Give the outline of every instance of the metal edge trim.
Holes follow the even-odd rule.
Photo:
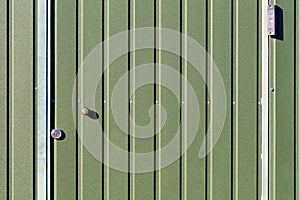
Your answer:
[[[47,114],[46,112],[47,120],[46,136],[47,146],[47,175],[47,186],[46,199],[51,199],[51,170],[52,172],[51,165],[52,167],[51,158],[51,140],[50,136],[51,122],[51,81],[51,37],[52,35],[51,30],[52,32],[51,25],[51,17],[52,0],[46,0],[47,5],[46,8],[47,17],[46,20],[46,42],[45,40],[46,48],[46,55],[47,59],[46,66],[47,71],[46,75],[47,89],[46,96],[47,94]]]
[[[37,58],[38,66],[37,81],[37,85],[35,89],[37,90],[37,121],[38,125],[37,134],[38,138],[37,151],[37,156],[38,160],[37,167],[37,199],[41,200],[46,199],[47,189],[47,153],[47,135],[48,131],[47,120],[48,116],[47,115],[48,111],[47,106],[47,48],[47,37],[46,39],[47,31],[47,25],[46,21],[47,17],[47,10],[46,1],[42,0],[37,0],[37,21],[38,19],[37,30],[38,34],[37,51],[38,56]]]
[[[262,184],[262,193],[261,200],[269,200],[269,46],[268,42],[269,38],[267,30],[268,24],[267,14],[268,0],[262,0],[262,5],[261,3],[262,9],[262,50],[262,87],[262,123],[262,153],[261,157],[262,161],[262,180],[261,178]]]

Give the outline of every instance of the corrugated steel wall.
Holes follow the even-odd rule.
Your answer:
[[[299,159],[299,136],[299,94],[299,54],[299,35],[299,1],[271,1],[270,3],[276,4],[282,9],[283,15],[283,32],[278,39],[269,39],[270,67],[270,87],[276,89],[270,95],[270,114],[269,118],[270,130],[269,151],[270,155],[269,166],[270,185],[269,189],[270,195],[270,199],[299,199],[300,195],[299,174],[300,170]]]
[[[36,181],[35,167],[36,155],[35,145],[36,135],[35,87],[36,57],[35,31],[36,27],[35,14],[35,5],[34,1],[30,1],[14,0],[8,1],[0,0],[0,47],[1,45],[0,54],[0,98],[1,96],[0,107],[1,112],[0,119],[0,188],[0,199],[33,199],[35,195]]]
[[[212,1],[150,0],[110,1],[56,0],[54,4],[55,8],[54,64],[53,71],[55,75],[54,126],[62,129],[67,137],[63,140],[54,142],[54,176],[53,195],[55,199],[93,199],[101,197],[107,199],[260,199],[261,191],[260,130],[261,66],[260,35],[261,29],[260,2],[222,0]],[[171,53],[151,50],[141,50],[119,58],[105,75],[104,84],[100,84],[98,93],[99,97],[95,110],[100,114],[99,122],[112,141],[120,147],[138,152],[152,151],[168,143],[179,127],[184,125],[177,100],[167,89],[157,86],[147,86],[136,92],[130,109],[133,116],[141,125],[149,123],[148,110],[157,99],[165,107],[169,117],[162,133],[150,139],[136,139],[126,136],[117,126],[107,105],[99,102],[110,99],[113,87],[121,76],[134,66],[154,61],[171,66],[188,78],[197,93],[201,114],[200,128],[193,144],[181,158],[166,168],[151,173],[139,174],[123,173],[102,165],[85,149],[77,135],[73,120],[71,92],[76,74],[88,53],[103,40],[115,34],[128,29],[153,26],[168,28],[186,33],[207,49],[221,72],[226,89],[227,99],[227,117],[221,137],[211,153],[204,159],[199,159],[198,155],[211,115],[211,109],[205,83],[186,62]],[[2,112],[0,120],[0,199],[34,199],[37,188],[36,179],[36,118],[35,102],[36,90],[35,78],[36,70],[35,3],[31,1],[11,0],[1,1],[0,25],[0,54],[0,85],[1,95],[0,108]],[[299,179],[299,148],[300,144],[298,111],[299,107],[299,36],[299,21],[300,17],[299,4],[296,0],[292,1],[278,0],[269,4],[278,4],[283,9],[283,39],[270,39],[270,87],[275,89],[270,91],[270,167],[269,172],[270,180],[270,199],[299,199]],[[155,71],[159,78],[159,67]]]
[[[147,0],[129,1],[95,1],[55,1],[55,16],[55,71],[55,127],[61,128],[66,134],[66,138],[62,141],[55,142],[55,199],[74,199],[77,195],[81,199],[90,199],[102,197],[106,199],[200,199],[260,199],[260,107],[259,103],[260,99],[260,27],[260,3],[256,1],[232,1],[228,0],[212,1],[183,1],[177,0],[151,1]],[[112,89],[118,80],[128,69],[138,65],[156,61],[171,66],[188,78],[197,93],[201,114],[200,127],[196,138],[188,152],[170,166],[152,173],[138,174],[123,173],[103,166],[87,151],[78,138],[73,122],[70,98],[76,73],[87,55],[103,40],[115,34],[128,29],[151,26],[168,28],[188,34],[204,47],[213,58],[222,75],[226,89],[227,99],[227,117],[221,137],[211,153],[204,159],[199,159],[198,154],[211,116],[211,109],[204,81],[193,69],[177,56],[170,53],[150,50],[142,50],[131,53],[129,57],[123,56],[114,62],[105,76],[104,84],[99,85],[98,103],[94,109],[100,114],[99,122],[112,142],[124,149],[139,152],[148,152],[167,144],[175,134],[178,127],[182,126],[180,112],[180,105],[171,93],[164,88],[146,86],[135,93],[130,110],[139,124],[149,124],[148,109],[157,100],[167,109],[168,121],[161,133],[148,140],[128,138],[117,126],[107,105],[100,106],[102,101],[110,102]],[[155,73],[159,76],[158,66]],[[104,157],[109,154],[105,150]],[[180,81],[180,76],[174,78]],[[126,96],[123,101],[129,101]]]

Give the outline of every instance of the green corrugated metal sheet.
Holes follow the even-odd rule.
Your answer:
[[[299,22],[299,1],[290,1],[288,2],[279,0],[270,2],[279,6],[283,12],[283,34],[281,39],[269,39],[270,67],[270,86],[276,90],[270,94],[270,145],[269,149],[270,155],[270,185],[269,189],[270,193],[270,199],[299,199],[299,165],[296,163],[299,162],[299,129],[297,128],[299,123],[299,110],[297,110],[299,86],[298,87],[299,77]]]
[[[1,9],[0,26],[1,48],[0,67],[1,71],[0,76],[0,91],[1,99],[0,107],[1,111],[0,148],[1,153],[0,162],[1,166],[0,175],[0,199],[32,199],[35,195],[35,136],[35,47],[35,10],[34,1],[22,1],[18,0],[6,1],[2,0],[0,3]]]
[[[7,81],[6,83],[7,75],[7,57],[6,59],[7,53],[7,43],[6,45],[7,37],[7,26],[5,26],[7,22],[6,19],[6,4],[2,3],[1,6],[1,11],[2,9],[0,20],[1,20],[0,25],[1,23],[0,32],[1,38],[6,38],[1,40],[0,39],[1,51],[1,57],[0,55],[1,63],[0,84],[1,94],[1,98],[0,109],[6,111],[1,114],[1,118],[6,118],[7,112],[6,113],[7,109],[6,107],[7,103]],[[0,161],[1,165],[0,169],[1,191],[1,199],[6,198],[6,181],[8,177],[7,176],[7,168],[8,166],[6,165],[7,161],[8,161],[6,156],[4,155],[7,155],[7,147],[8,149],[7,140],[7,125],[5,120],[0,120],[1,125],[0,126],[4,128],[1,129],[0,151],[4,153],[1,154]],[[1,67],[4,66],[6,67]]]
[[[77,194],[80,199],[104,198],[109,199],[210,199],[260,199],[260,108],[258,103],[260,98],[260,4],[255,1],[175,1],[171,0],[159,1],[94,1],[56,1],[55,36],[56,101],[55,108],[55,126],[63,129],[67,136],[63,141],[55,142],[55,199],[73,199]],[[130,110],[132,116],[140,124],[149,124],[148,110],[156,99],[165,107],[168,113],[168,121],[160,134],[148,139],[128,138],[117,126],[109,107],[101,102],[110,101],[112,91],[117,81],[128,69],[141,64],[155,62],[171,66],[178,71],[182,70],[183,75],[189,80],[197,92],[201,113],[201,121],[197,136],[187,153],[169,166],[151,173],[131,174],[120,172],[102,165],[87,151],[76,134],[76,130],[73,124],[71,104],[71,90],[76,73],[86,57],[102,40],[120,32],[130,29],[151,26],[167,28],[182,32],[192,37],[205,48],[213,58],[222,75],[226,89],[227,99],[227,117],[221,137],[211,153],[205,159],[199,159],[198,154],[211,116],[209,100],[204,81],[191,66],[179,57],[165,51],[141,50],[130,53],[130,57],[125,55],[116,60],[105,74],[105,82],[98,87],[98,103],[95,110],[102,116],[99,120],[110,140],[123,149],[139,152],[150,152],[167,144],[173,137],[181,123],[180,106],[170,91],[163,87],[151,85],[145,86],[133,95]],[[156,67],[156,78],[160,77],[160,69]],[[105,156],[109,156],[109,152],[104,151]],[[128,101],[126,96],[123,101]],[[157,123],[157,129],[161,128]],[[174,78],[180,80],[179,76]]]
[[[261,199],[261,146],[261,102],[261,7],[258,1],[218,0],[213,1],[199,0],[131,0],[127,1],[105,0],[72,0],[54,2],[55,25],[53,70],[55,79],[53,86],[55,94],[54,120],[55,127],[62,129],[66,135],[65,140],[54,141],[53,195],[54,199],[153,199]],[[129,137],[123,133],[114,120],[109,104],[114,86],[123,74],[138,65],[154,62],[171,66],[189,80],[197,94],[201,120],[196,138],[186,153],[179,159],[167,167],[153,172],[138,174],[121,172],[103,165],[88,152],[77,135],[72,113],[72,90],[76,74],[87,55],[103,40],[128,29],[153,26],[167,28],[185,33],[202,45],[213,58],[220,71],[225,85],[227,97],[227,115],[222,135],[211,153],[204,159],[198,159],[199,150],[212,116],[209,95],[204,81],[192,66],[183,59],[169,52],[151,49],[135,51],[116,60],[104,75],[104,82],[100,84],[97,90],[97,104],[95,109],[100,115],[99,121],[110,140],[123,149],[138,152],[150,152],[167,144],[181,125],[184,131],[186,112],[182,114],[177,100],[169,90],[158,85],[147,85],[137,91],[131,98],[130,111],[131,117],[141,124],[149,123],[148,109],[157,101],[166,108],[168,115],[167,122],[163,128],[158,122],[152,131],[162,129],[160,133],[149,139]],[[2,112],[0,120],[0,199],[36,199],[36,138],[36,81],[36,41],[35,1],[7,0],[0,3],[0,47],[0,108]],[[299,178],[299,98],[299,27],[300,11],[298,2],[278,0],[269,3],[278,5],[283,11],[283,40],[269,38],[270,52],[270,87],[275,88],[274,92],[270,92],[269,191],[270,199],[299,199]],[[153,72],[157,80],[165,78],[158,66]],[[156,39],[158,41],[163,40],[158,33]],[[104,156],[109,157],[109,152],[105,151]],[[179,90],[185,92],[183,84]],[[173,77],[180,82],[180,77]],[[124,96],[124,101],[130,100]]]

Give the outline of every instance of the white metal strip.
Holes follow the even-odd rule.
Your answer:
[[[51,15],[51,0],[46,0],[47,6],[46,5],[46,10],[45,12],[47,16],[46,19],[46,25],[47,23],[46,30],[46,37],[44,42],[46,45],[46,55],[47,59],[46,66],[46,80],[47,84],[46,93],[47,111],[45,114],[47,118],[46,134],[47,152],[47,170],[46,172],[47,176],[47,180],[46,199],[51,199],[51,165],[52,167],[50,153],[51,151],[50,146],[51,138],[50,140],[50,135],[51,121],[50,123],[51,118],[50,114],[51,104],[51,75],[51,34],[52,36],[51,23],[52,22]],[[42,1],[44,0],[39,0]]]
[[[262,28],[262,66],[262,101],[261,99],[262,105],[262,153],[261,157],[262,161],[262,195],[261,200],[268,200],[269,198],[269,142],[269,59],[269,48],[268,41],[269,39],[267,29],[267,12],[268,0],[262,0]]]
[[[38,40],[36,48],[38,49],[38,69],[37,86],[35,89],[37,93],[37,115],[38,113],[37,119],[38,127],[37,131],[38,137],[38,144],[37,152],[38,150],[37,156],[38,160],[37,173],[37,199],[42,200],[46,199],[47,189],[47,131],[47,115],[44,113],[47,113],[47,106],[46,102],[47,98],[46,92],[47,88],[47,60],[46,55],[47,57],[46,44],[46,25],[47,27],[46,19],[47,11],[46,2],[42,0],[38,0],[38,11],[37,15],[38,19]]]

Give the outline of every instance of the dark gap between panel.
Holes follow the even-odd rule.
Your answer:
[[[102,161],[101,168],[101,187],[102,193],[101,191],[102,199],[103,200],[105,199],[105,167],[104,162],[105,156],[104,158],[105,146],[104,144],[105,124],[104,118],[105,114],[105,107],[104,103],[105,95],[105,81],[104,76],[105,78],[104,71],[105,68],[104,63],[104,58],[105,54],[104,53],[105,47],[104,43],[105,37],[105,0],[102,0],[102,33],[101,37],[102,43],[102,81],[101,80],[102,94],[101,108],[102,116],[101,126],[102,136],[102,153],[101,157]]]

